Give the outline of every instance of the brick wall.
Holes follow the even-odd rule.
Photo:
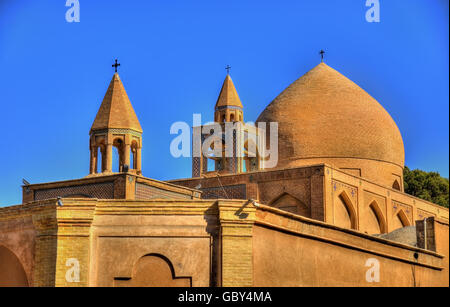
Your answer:
[[[252,234],[255,217],[255,207],[247,202],[243,202],[242,204],[228,203],[225,201],[220,201],[218,205],[219,207],[221,248],[221,286],[226,287],[244,287],[253,286],[253,255]]]

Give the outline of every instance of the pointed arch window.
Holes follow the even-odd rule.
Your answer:
[[[394,180],[394,182],[392,186],[393,189],[401,191],[401,188],[399,183],[398,180]]]

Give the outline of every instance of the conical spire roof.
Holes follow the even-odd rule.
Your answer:
[[[93,125],[92,123],[91,131],[95,130],[115,128],[126,129],[131,129],[142,133],[142,128],[136,115],[122,83],[117,72],[115,73],[110,83],[95,119]]]
[[[215,106],[216,108],[226,106],[236,106],[242,108],[243,108],[243,106],[238,95],[230,75],[227,74],[227,75],[225,79],[219,96]]]

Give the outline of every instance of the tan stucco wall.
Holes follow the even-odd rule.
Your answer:
[[[443,270],[444,260],[442,255],[408,246],[378,239],[356,231],[343,230],[330,225],[299,217],[294,219],[287,213],[278,212],[271,208],[263,208],[257,212],[253,235],[254,286],[443,286],[448,285],[448,270]],[[380,281],[370,283],[366,281],[366,261],[370,258],[378,259],[380,266]],[[414,252],[419,255],[418,260],[414,259]]]
[[[33,221],[32,212],[21,206],[10,206],[2,209],[0,213],[0,248],[4,249],[3,255],[10,253],[14,255],[19,264],[15,264],[12,258],[8,255],[8,262],[5,258],[0,259],[1,265],[0,271],[3,271],[3,266],[8,267],[8,270],[12,270],[11,265],[15,267],[14,271],[24,270],[26,277],[26,284],[33,285],[35,274],[34,274],[37,245],[37,237],[38,233],[36,229],[36,221]],[[25,285],[25,281],[20,275],[14,282],[20,283],[22,286]],[[37,207],[35,212],[38,212]]]
[[[445,221],[437,219],[435,223],[435,232],[436,248],[436,252],[446,256],[445,257],[443,263],[444,270],[443,273],[444,280],[444,284],[448,286],[449,284],[449,230],[449,226],[448,221]]]
[[[192,280],[192,286],[210,286],[211,254],[210,244],[212,240],[211,235],[206,231],[208,223],[203,216],[135,215],[119,215],[104,215],[96,216],[93,223],[92,232],[91,268],[89,282],[90,286],[114,286],[114,277],[132,277],[135,264],[143,256],[153,254],[161,255],[169,259],[173,266],[175,276],[189,276]]]
[[[360,231],[340,228],[331,224],[307,218],[268,206],[260,205],[244,200],[153,200],[149,201],[74,199],[61,199],[63,206],[58,206],[56,198],[17,206],[0,208],[0,245],[5,246],[15,254],[23,267],[31,286],[110,286],[155,285],[159,280],[148,279],[149,275],[161,276],[161,284],[169,285],[216,286],[283,286],[292,285],[331,286],[348,285],[365,286],[365,261],[372,257],[379,260],[381,267],[381,281],[370,285],[403,286],[448,285],[448,222],[436,219],[436,253],[370,236]],[[80,282],[67,281],[66,276],[68,270],[67,259],[78,259],[80,267]],[[417,261],[413,256],[416,252],[419,256]]]

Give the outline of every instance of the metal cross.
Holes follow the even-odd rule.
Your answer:
[[[115,68],[115,72],[117,73],[117,67],[120,66],[120,62],[119,64],[117,59],[115,59],[115,64],[114,64],[111,66]]]
[[[325,51],[324,50],[320,50],[319,54],[321,55],[321,62],[323,62]]]
[[[231,68],[232,67],[228,65],[224,68],[227,70],[227,73],[228,75]]]

